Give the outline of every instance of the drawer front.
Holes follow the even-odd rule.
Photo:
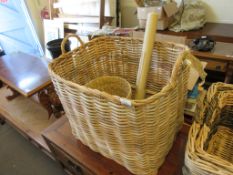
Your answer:
[[[53,151],[57,160],[62,164],[63,168],[70,172],[71,174],[76,175],[93,175],[93,173],[90,173],[92,172],[88,170],[79,163],[76,161],[75,161],[69,156],[61,150],[55,145],[51,143],[50,144],[51,148],[52,146],[52,151]]]
[[[207,59],[202,59],[201,57],[201,61],[207,62],[207,64],[206,69],[209,70],[217,71],[222,72],[226,72],[227,66],[227,62],[216,61]]]

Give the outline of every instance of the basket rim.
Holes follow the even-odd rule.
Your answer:
[[[91,80],[85,84],[85,86],[93,89],[97,89],[98,91],[98,88],[93,88],[89,86],[93,84],[91,83],[94,83],[101,80],[105,81],[108,80],[119,80],[126,86],[127,90],[127,92],[126,97],[122,97],[125,98],[130,99],[132,94],[132,88],[130,83],[124,78],[119,76],[115,76],[115,75],[113,76],[106,75],[97,77],[96,78]],[[100,91],[103,92],[105,91]]]
[[[73,51],[74,52],[84,49],[90,44],[92,44],[99,40],[105,39],[108,38],[115,39],[132,40],[136,40],[142,42],[142,40],[138,38],[125,37],[111,36],[104,36],[102,37],[98,37],[78,47],[73,50],[61,55],[57,58],[53,60],[49,63],[48,68],[49,73],[53,75],[57,79],[66,83],[75,88],[79,88],[82,92],[104,97],[105,98],[111,102],[113,102],[119,104],[123,104],[127,106],[142,106],[160,99],[160,98],[168,93],[174,89],[177,83],[176,81],[176,77],[177,73],[174,69],[177,64],[182,64],[184,61],[183,57],[184,57],[190,54],[190,50],[186,45],[163,41],[155,41],[154,44],[163,43],[172,45],[174,49],[174,47],[181,47],[185,50],[183,52],[179,54],[175,63],[173,66],[173,70],[169,80],[167,84],[157,93],[155,93],[152,95],[144,99],[128,99],[121,97],[108,94],[109,93],[99,91],[99,90],[88,88],[84,85],[81,85],[77,83],[75,83],[69,80],[64,79],[60,76],[54,73],[52,69],[52,67],[60,62],[65,59],[66,59],[65,56],[71,55]],[[187,65],[189,65],[188,62]]]
[[[222,158],[222,157],[208,153],[204,148],[205,142],[206,142],[213,127],[216,127],[212,124],[213,120],[209,125],[209,121],[203,117],[203,122],[194,121],[191,127],[189,132],[185,156],[185,165],[188,167],[192,167],[192,164],[196,166],[195,169],[200,169],[200,172],[205,171],[211,172],[215,174],[223,173],[229,172],[233,173],[233,163]],[[217,102],[214,104],[218,105],[216,109],[221,109],[228,105],[233,106],[233,84],[227,84],[220,82],[216,83],[213,83],[209,89],[206,95],[204,106],[202,106],[202,110],[207,110],[213,98],[217,97]],[[198,115],[204,115],[203,111]],[[222,126],[221,127],[227,128],[229,127]],[[210,117],[213,118],[213,113]],[[202,104],[204,102],[199,102]]]
[[[200,142],[198,146],[195,140],[200,139],[204,139],[202,138],[201,137],[202,133],[206,131],[209,133],[210,129],[210,127],[205,124],[202,125],[195,121],[194,122],[191,127],[189,133],[189,137],[186,148],[186,153],[184,153],[190,155],[188,156],[190,160],[189,161],[191,160],[193,164],[198,164],[198,166],[207,160],[209,161],[207,163],[212,165],[215,166],[216,169],[223,168],[232,167],[233,165],[233,163],[230,162],[218,156],[210,154],[201,147]],[[199,161],[193,161],[193,157],[195,159],[197,159],[198,156]],[[190,134],[193,137],[191,138],[190,139]],[[192,148],[189,147],[194,147],[194,151]],[[201,169],[206,169],[202,167]],[[220,162],[221,162],[221,164],[217,163]],[[197,133],[192,133],[195,132]]]

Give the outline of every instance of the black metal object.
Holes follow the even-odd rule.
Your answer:
[[[49,51],[50,51],[52,58],[56,58],[60,56],[61,54],[61,44],[63,40],[63,38],[59,38],[61,39],[56,39],[48,42],[46,46]],[[70,51],[70,41],[67,41],[65,45],[65,49],[67,52]]]

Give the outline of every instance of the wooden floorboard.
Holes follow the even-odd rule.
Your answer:
[[[51,152],[41,135],[42,131],[53,123],[56,119],[52,117],[48,119],[48,114],[46,110],[31,98],[27,98],[22,96],[20,96],[11,101],[8,101],[5,97],[11,93],[6,87],[4,87],[0,89],[0,113],[3,118],[6,122],[12,126],[17,130],[24,136],[43,151],[49,155],[50,155]]]

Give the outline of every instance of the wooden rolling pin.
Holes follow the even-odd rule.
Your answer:
[[[145,32],[143,45],[142,52],[140,60],[139,65],[137,76],[136,87],[136,92],[135,99],[144,99],[145,95],[145,90],[147,79],[148,74],[150,67],[152,58],[152,54],[156,32],[157,26],[157,20],[158,16],[155,12],[151,12],[153,13],[148,14],[146,26],[146,30]]]

